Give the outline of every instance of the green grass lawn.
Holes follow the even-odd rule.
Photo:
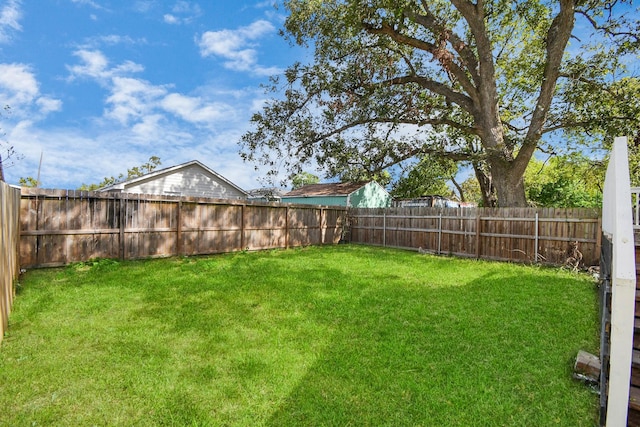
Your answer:
[[[571,378],[573,361],[580,348],[597,354],[598,340],[597,284],[587,276],[547,268],[420,255],[414,252],[358,246],[341,246],[135,262],[100,261],[58,269],[28,271],[22,278],[7,334],[0,347],[0,425],[23,426],[59,425],[322,426],[591,426],[597,422],[597,395]]]

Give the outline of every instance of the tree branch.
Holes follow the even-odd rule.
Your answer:
[[[559,70],[566,47],[574,26],[575,0],[560,0],[560,10],[554,19],[548,31],[546,41],[547,49],[547,58],[543,73],[543,78],[540,91],[525,140],[517,156],[515,165],[516,173],[523,172],[536,148],[543,131],[549,108],[554,95],[558,78],[560,74]]]
[[[431,149],[423,147],[420,147],[410,151],[405,154],[394,159],[393,161],[382,164],[371,172],[379,172],[395,165],[401,162],[412,158],[419,155],[431,155],[435,157],[443,158],[461,162],[462,161],[483,160],[487,157],[480,153],[449,152],[445,152],[435,149]]]
[[[493,47],[485,23],[484,3],[478,0],[476,4],[466,0],[450,0],[454,7],[459,11],[466,22],[476,42],[480,80],[481,83],[478,88],[479,102],[484,108],[476,115],[476,120],[485,131],[482,139],[484,144],[489,149],[502,151],[504,142],[502,134],[502,127],[499,110],[499,99],[497,87]]]
[[[412,120],[402,119],[396,120],[389,118],[367,118],[369,119],[356,120],[348,123],[342,126],[325,133],[318,133],[315,137],[308,139],[305,143],[301,145],[296,153],[297,154],[306,146],[315,144],[323,140],[342,133],[348,130],[361,126],[374,123],[381,124],[403,124],[420,126],[431,125],[448,125],[472,134],[478,134],[478,130],[461,124],[448,119],[434,119]]]
[[[476,89],[463,69],[453,61],[453,55],[448,50],[434,44],[407,36],[398,32],[392,26],[385,22],[378,26],[363,22],[362,25],[369,34],[386,35],[398,43],[413,47],[420,50],[431,53],[447,73],[453,75],[460,84],[472,99],[476,97]]]
[[[446,41],[448,41],[453,48],[459,55],[474,83],[475,87],[480,86],[480,77],[478,71],[478,63],[475,54],[463,40],[454,32],[439,22],[437,18],[430,10],[426,1],[422,1],[422,5],[427,15],[423,15],[412,11],[405,12],[405,16],[429,30],[437,34]],[[466,87],[465,90],[470,91]]]
[[[598,31],[602,31],[606,34],[616,37],[624,36],[629,37],[635,39],[636,43],[640,42],[640,35],[629,31],[614,31],[611,27],[599,25],[595,19],[589,15],[586,11],[580,10],[576,10],[576,12],[586,18],[593,28]]]
[[[473,100],[467,96],[461,93],[455,91],[446,85],[424,77],[412,75],[408,76],[402,76],[389,79],[381,84],[396,85],[402,85],[410,83],[414,83],[423,88],[442,96],[449,101],[458,105],[470,114],[474,114],[476,112]]]

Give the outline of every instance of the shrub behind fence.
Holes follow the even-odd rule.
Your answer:
[[[4,182],[0,182],[0,343],[8,326],[8,318],[12,308],[15,291],[15,281],[18,277],[20,268],[19,265],[18,246],[19,238],[19,222],[20,190],[11,187]]]

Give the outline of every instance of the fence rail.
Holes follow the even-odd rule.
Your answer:
[[[599,264],[601,237],[601,222],[599,209],[471,208],[442,208],[406,207],[381,209],[349,209],[350,242],[421,250],[434,253],[505,261],[536,262],[563,265],[573,256],[579,265],[594,266]]]
[[[15,291],[15,281],[19,274],[20,269],[18,259],[20,190],[11,187],[4,182],[0,182],[0,342],[1,342],[8,327],[8,319],[12,308]]]
[[[94,193],[76,191],[23,189],[21,204],[20,260],[23,267],[40,267],[61,265],[96,258],[134,259],[180,255],[198,255],[245,250],[254,250],[337,243],[341,239],[346,216],[346,208],[299,205],[290,205],[196,198]]]

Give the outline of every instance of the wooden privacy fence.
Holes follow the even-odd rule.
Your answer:
[[[426,252],[504,261],[535,262],[563,265],[569,261],[571,265],[594,266],[599,265],[601,230],[600,211],[595,209],[515,208],[439,208],[406,207],[379,209],[349,209],[349,240],[354,243],[377,245],[420,250]]]
[[[11,187],[4,182],[0,182],[0,342],[1,342],[8,327],[8,318],[12,308],[15,291],[14,283],[19,274],[20,268],[18,258],[20,190]]]
[[[247,202],[232,200],[86,192],[68,190],[45,190],[23,189],[21,208],[20,260],[23,267],[40,267],[60,265],[97,258],[133,259],[182,255],[200,255],[245,250],[256,250],[336,243],[340,240],[346,217],[346,208]]]

